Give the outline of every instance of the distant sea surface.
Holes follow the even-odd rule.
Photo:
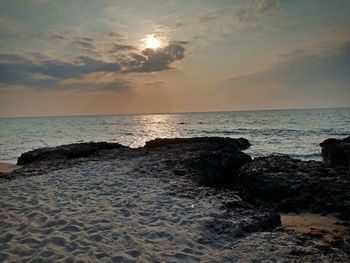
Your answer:
[[[169,137],[221,136],[235,138],[242,137],[247,138],[252,144],[251,148],[246,151],[254,157],[272,154],[287,154],[294,157],[306,160],[320,160],[320,150],[319,143],[325,139],[332,137],[341,138],[350,135],[350,108],[331,109],[275,110],[196,113],[153,114],[143,115],[88,116],[41,117],[25,118],[0,118],[0,161],[15,163],[21,153],[37,148],[71,143],[97,141],[117,142],[130,147],[142,147],[146,141],[159,137]]]

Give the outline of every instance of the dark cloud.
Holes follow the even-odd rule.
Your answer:
[[[95,58],[101,59],[105,58],[105,59],[118,54],[118,53],[122,53],[131,52],[137,48],[128,44],[124,44],[124,38],[120,33],[110,32],[112,33],[105,34],[99,37],[94,38],[86,37],[78,37],[74,40],[73,44],[78,48],[79,52],[88,56],[91,56]]]
[[[145,49],[142,53],[142,55],[134,54],[130,62],[128,72],[152,72],[166,70],[171,68],[170,64],[178,60],[182,60],[185,55],[185,47],[177,42],[172,42],[167,46],[163,48],[155,49]]]
[[[0,54],[0,62],[3,63],[30,63],[31,61],[31,60],[23,56],[15,54]]]
[[[174,41],[164,48],[154,49],[146,49],[139,53],[134,52],[128,53],[128,51],[137,51],[136,47],[129,45],[124,45],[114,44],[114,48],[119,51],[122,50],[127,53],[115,57],[115,62],[109,62],[89,56],[77,56],[69,61],[65,61],[48,57],[41,54],[29,57],[16,54],[0,54],[0,86],[6,85],[23,86],[34,88],[73,88],[74,84],[61,84],[66,80],[77,79],[82,78],[86,75],[94,73],[110,73],[117,77],[120,73],[147,72],[155,72],[170,69],[173,62],[184,59],[185,53],[185,47],[186,41]],[[97,88],[101,90],[127,90],[131,85],[129,81],[121,81],[117,80],[102,84],[96,84],[91,81],[91,84],[85,85],[86,89]],[[89,44],[93,45],[94,40],[89,38],[80,38],[78,43],[90,47]]]
[[[155,49],[146,49],[139,52],[139,47],[125,43],[124,36],[116,32],[112,32],[95,37],[83,37],[81,36],[71,37],[67,34],[56,32],[45,32],[36,35],[32,38],[51,42],[51,44],[58,41],[67,40],[77,49],[77,55],[72,57],[79,57],[74,59],[74,63],[68,62],[64,62],[49,58],[45,59],[37,58],[36,62],[25,71],[28,73],[38,73],[61,79],[68,78],[73,78],[82,74],[86,74],[94,72],[138,72],[153,72],[171,69],[171,64],[176,61],[184,59],[185,53],[185,47],[190,42],[181,40],[169,42],[166,47]]]
[[[121,71],[121,66],[117,63],[109,63],[92,59],[88,57],[79,57],[75,59],[75,63],[72,63],[55,60],[32,61],[23,56],[11,54],[2,54],[0,57],[0,84],[16,85],[20,85],[32,87],[54,87],[58,85],[60,81],[71,78],[76,78],[86,74],[100,72],[113,72],[113,73]],[[36,77],[40,75],[40,78]]]
[[[77,59],[78,64],[74,64],[72,63],[55,61],[55,60],[44,61],[39,65],[34,65],[29,69],[34,73],[41,73],[49,76],[63,79],[66,78],[73,78],[81,75],[86,74],[97,72],[117,72],[121,70],[121,66],[117,63],[108,63],[103,61],[99,61],[88,57],[81,57]]]

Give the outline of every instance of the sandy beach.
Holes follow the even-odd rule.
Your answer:
[[[64,161],[61,168],[50,170],[52,163],[48,162],[28,168],[40,172],[36,176],[18,177],[0,184],[0,262],[16,262],[20,261],[39,262],[205,262],[241,262],[286,260],[292,261],[298,259],[309,262],[320,259],[324,262],[345,262],[349,257],[338,248],[330,246],[327,242],[279,227],[279,216],[267,210],[262,210],[243,202],[235,191],[199,185],[196,181],[180,175],[185,171],[181,163],[173,164],[174,152],[182,148],[162,148],[134,150],[128,149],[117,149],[96,157],[72,162]]]
[[[0,0],[0,263],[127,263],[190,263],[194,262],[221,263],[339,263],[350,262],[350,0],[293,1],[289,0],[126,0],[64,0]]]

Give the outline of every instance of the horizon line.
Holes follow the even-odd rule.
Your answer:
[[[321,107],[299,108],[278,108],[256,109],[233,110],[224,110],[202,111],[188,111],[166,112],[155,112],[133,113],[121,113],[99,114],[77,114],[55,115],[40,115],[18,116],[0,116],[0,119],[30,118],[34,118],[65,117],[87,117],[118,116],[141,115],[150,115],[181,114],[204,113],[219,113],[238,112],[242,112],[265,111],[273,111],[296,110],[310,110],[333,109],[349,109],[350,106],[336,106],[334,107]]]

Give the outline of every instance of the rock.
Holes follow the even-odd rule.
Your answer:
[[[200,183],[209,186],[222,186],[231,187],[234,183],[236,173],[241,166],[248,162],[252,160],[250,156],[238,150],[227,151],[223,150],[202,153],[195,157],[187,161],[188,167],[196,174],[199,178]]]
[[[273,155],[271,156],[256,158],[255,160],[244,165],[237,173],[238,181],[243,198],[248,201],[265,206],[274,207],[275,210],[286,212],[297,212],[305,209],[311,211],[319,213],[339,213],[344,219],[350,216],[350,181],[349,172],[344,169],[334,169],[321,162],[313,161],[303,161],[291,158],[287,156],[279,156]]]
[[[231,236],[228,238],[237,237],[241,237],[250,233],[264,231],[272,231],[278,227],[282,226],[280,215],[273,213],[265,212],[255,209],[256,216],[248,216],[240,218],[235,218],[234,214],[231,218],[218,218],[210,219],[205,222],[205,227],[217,235],[222,238],[225,235]]]
[[[250,156],[240,151],[246,149],[250,146],[250,142],[244,138],[235,139],[226,137],[196,137],[194,138],[174,138],[170,139],[164,138],[160,138],[146,142],[145,149],[153,150],[157,149],[163,152],[168,152],[173,151],[173,155],[177,157],[177,162],[181,162],[186,164],[188,170],[192,171],[199,183],[209,186],[222,186],[231,187],[234,180],[236,171],[247,162],[252,160]],[[176,162],[169,164],[172,165],[176,165]]]
[[[37,149],[24,153],[18,158],[17,165],[23,165],[44,160],[68,159],[72,159],[90,156],[101,150],[107,150],[125,147],[117,143],[97,142],[91,142],[87,143],[80,143],[65,145],[54,147],[49,147]]]
[[[153,140],[147,141],[145,145],[146,148],[151,148],[164,146],[184,144],[202,143],[211,144],[212,146],[229,147],[238,148],[236,149],[243,150],[249,148],[251,144],[248,140],[244,138],[240,138],[236,139],[225,137],[195,137],[193,138],[157,138]]]
[[[350,169],[350,136],[347,137],[343,139],[337,139],[333,138],[327,139],[320,144],[320,145],[322,149],[322,156],[325,162],[330,163],[330,164],[335,166],[339,165],[344,166]]]

